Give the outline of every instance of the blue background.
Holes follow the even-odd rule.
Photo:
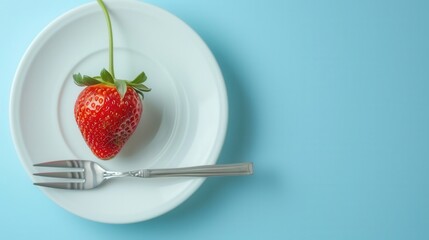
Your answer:
[[[238,0],[184,0],[180,1],[152,0],[145,1],[161,7],[181,18],[199,33],[214,53],[224,74],[230,101],[230,118],[228,135],[219,162],[254,161],[256,173],[251,177],[210,179],[186,202],[167,214],[147,222],[127,225],[108,225],[84,220],[65,211],[52,202],[37,188],[32,185],[18,158],[13,145],[9,128],[9,96],[13,77],[20,59],[34,37],[50,22],[63,13],[88,1],[21,0],[0,2],[0,67],[1,71],[0,106],[0,140],[2,172],[0,176],[0,226],[2,239],[44,238],[81,239],[196,239],[429,239],[429,13],[429,2],[413,0],[396,1],[378,0],[295,0],[276,1]]]

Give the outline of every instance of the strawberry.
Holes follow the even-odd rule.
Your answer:
[[[142,100],[144,97],[143,92],[147,92],[151,90],[143,84],[147,78],[144,72],[140,74],[132,81],[117,79],[114,74],[113,55],[113,36],[109,14],[102,0],[97,0],[105,15],[109,32],[109,71],[105,69],[101,71],[100,76],[91,77],[86,75],[74,74],[73,78],[76,85],[85,87],[77,98],[75,105],[74,112],[75,119],[85,141],[93,153],[99,158],[105,160],[110,159],[117,155],[121,149],[131,136],[137,127],[143,111]]]

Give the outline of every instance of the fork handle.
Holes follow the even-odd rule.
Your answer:
[[[253,163],[240,163],[238,164],[210,165],[197,166],[193,167],[174,168],[156,169],[146,169],[128,172],[130,176],[146,178],[163,177],[199,177],[222,176],[228,176],[249,175],[253,174]]]

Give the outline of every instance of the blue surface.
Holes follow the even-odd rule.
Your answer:
[[[253,177],[209,179],[188,201],[169,213],[151,221],[128,225],[106,225],[81,219],[65,211],[53,203],[38,189],[32,185],[17,157],[9,132],[8,107],[10,88],[19,60],[32,40],[47,24],[66,11],[89,1],[85,0],[69,1],[17,1],[5,1],[0,4],[0,29],[4,30],[0,42],[0,65],[2,72],[0,95],[0,140],[2,173],[0,177],[0,226],[2,239],[56,239],[59,235],[63,239],[143,239],[425,239],[429,239],[429,7],[429,1],[346,0],[312,1],[308,0],[280,1],[211,0],[207,1],[185,0],[181,1],[151,0],[145,1],[166,9],[181,18],[197,31],[213,51],[223,71],[230,99],[230,122],[228,136],[219,162],[254,161],[256,173]]]

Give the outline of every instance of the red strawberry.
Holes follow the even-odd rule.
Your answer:
[[[109,55],[110,71],[103,69],[99,76],[91,77],[79,74],[73,74],[74,82],[79,86],[87,86],[80,94],[76,100],[74,112],[76,121],[84,139],[94,154],[101,159],[109,159],[115,156],[121,149],[135,130],[140,120],[143,109],[142,104],[143,92],[151,91],[143,83],[147,78],[144,72],[140,74],[132,81],[116,79],[114,74],[113,61],[113,43],[112,32],[109,14],[102,0],[97,0],[104,11],[108,25],[109,33]]]
[[[77,124],[86,142],[95,155],[101,159],[109,159],[113,157],[118,153],[125,143],[130,137],[137,127],[142,113],[142,105],[139,95],[129,86],[122,101],[116,88],[101,84],[86,87],[80,94],[76,102],[74,112]]]

